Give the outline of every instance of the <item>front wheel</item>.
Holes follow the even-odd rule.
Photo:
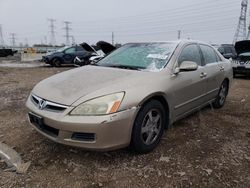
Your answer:
[[[53,58],[52,65],[55,67],[60,67],[61,65],[61,60],[59,58],[55,58],[54,60]]]
[[[227,81],[223,81],[223,83],[221,84],[219,92],[213,104],[213,107],[216,108],[220,108],[224,106],[225,102],[228,92],[228,85]]]
[[[143,105],[136,118],[134,124],[131,141],[131,145],[130,145],[133,150],[139,153],[147,153],[153,150],[159,143],[164,131],[164,129],[166,122],[166,114],[163,106],[160,102],[156,100],[153,100]]]

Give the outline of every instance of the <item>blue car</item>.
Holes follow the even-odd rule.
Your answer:
[[[77,57],[81,57],[86,60],[89,60],[92,56],[96,56],[98,55],[96,51],[91,46],[86,43],[82,43],[82,44],[69,47],[65,47],[60,49],[55,52],[42,57],[42,61],[46,63],[46,64],[50,64],[52,66],[58,67],[62,65],[73,64],[74,64],[74,59]]]

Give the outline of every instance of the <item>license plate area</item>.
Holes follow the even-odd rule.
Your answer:
[[[45,124],[44,125],[43,118],[33,113],[29,112],[28,114],[30,122],[36,127],[43,132],[53,137],[57,137],[59,133],[59,129],[56,129]]]
[[[28,114],[30,122],[38,128],[41,129],[43,128],[43,121],[42,117],[41,117],[30,112]]]

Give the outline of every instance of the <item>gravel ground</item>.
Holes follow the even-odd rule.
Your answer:
[[[145,155],[139,155],[132,153],[126,149],[104,153],[92,152],[57,144],[45,138],[32,129],[27,120],[27,111],[24,105],[27,97],[33,86],[41,80],[51,75],[70,69],[66,68],[36,67],[30,68],[12,68],[0,67],[0,140],[16,150],[22,157],[25,162],[32,162],[26,174],[18,174],[14,172],[10,172],[4,162],[0,160],[0,187],[123,187],[244,187],[250,187],[250,80],[245,78],[235,79],[226,103],[225,107],[219,110],[214,110],[208,107],[180,121],[176,122],[172,128],[166,132],[159,146],[152,153]]]

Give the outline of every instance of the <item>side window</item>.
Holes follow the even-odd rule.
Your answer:
[[[218,58],[213,48],[210,47],[205,45],[200,45],[201,50],[206,64],[214,63],[218,62]]]
[[[219,47],[221,48],[218,48],[218,51],[222,54],[226,53],[225,52],[224,48],[223,47]]]
[[[71,54],[75,53],[76,50],[75,47],[71,47],[73,48],[70,48],[66,50],[65,51],[66,54]]]
[[[184,61],[190,61],[195,62],[199,65],[201,66],[202,65],[201,60],[201,56],[198,46],[194,44],[190,45],[189,45],[184,48],[181,53],[178,59],[178,63],[179,65]]]
[[[225,47],[225,53],[227,54],[232,53],[232,51],[230,47]]]

